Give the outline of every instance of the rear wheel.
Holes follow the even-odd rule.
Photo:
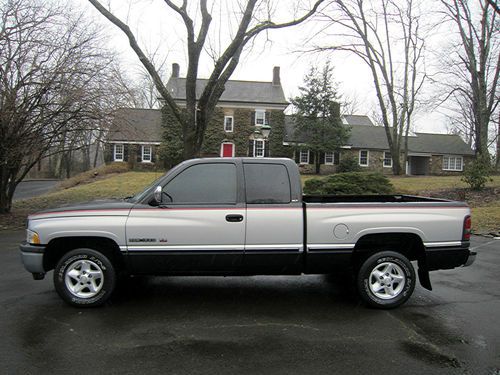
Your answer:
[[[415,272],[411,263],[406,257],[399,253],[390,251],[383,251],[375,254],[369,257],[362,265],[359,271],[357,281],[357,286],[360,296],[365,303],[372,307],[384,309],[394,308],[404,303],[409,299],[413,292],[415,287]]]
[[[93,307],[102,305],[109,299],[115,287],[116,281],[116,271],[109,259],[101,253],[91,249],[82,248],[73,250],[64,255],[60,260],[54,270],[54,284],[56,290],[63,300],[73,306],[86,307]]]

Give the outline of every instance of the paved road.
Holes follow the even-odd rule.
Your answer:
[[[209,278],[205,277],[150,278],[127,284],[113,299],[111,305],[96,309],[77,309],[66,306],[53,291],[50,273],[44,281],[33,281],[20,265],[16,245],[23,236],[22,232],[0,232],[0,238],[3,248],[0,252],[0,333],[0,356],[1,372],[8,374],[43,373],[57,374],[84,373],[231,374],[495,374],[500,375],[500,241],[474,237],[473,245],[478,247],[479,259],[472,267],[433,273],[434,292],[430,292],[418,287],[410,302],[398,309],[390,311],[371,310],[360,305],[356,297],[344,290],[345,281],[335,281],[318,276],[284,277]]]
[[[29,198],[41,195],[46,193],[53,189],[58,182],[59,184],[59,180],[34,180],[30,181],[22,181],[17,187],[13,199],[16,200]]]

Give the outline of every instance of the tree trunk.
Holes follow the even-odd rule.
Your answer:
[[[496,166],[495,164],[496,170],[500,172],[500,113],[499,115],[499,119],[497,132],[496,147]]]

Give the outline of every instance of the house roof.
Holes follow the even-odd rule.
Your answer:
[[[347,125],[355,125],[353,126],[359,125],[370,126],[374,126],[373,122],[371,120],[368,116],[364,115],[342,115],[343,119]]]
[[[440,154],[474,155],[474,151],[457,135],[426,133],[415,133],[408,138],[408,147],[410,152],[417,153]],[[357,125],[351,126],[350,136],[347,145],[358,149],[368,149],[389,150],[389,147],[384,127],[371,125]],[[303,139],[295,139],[293,117],[291,116],[285,116],[285,142],[295,142],[304,143]]]
[[[274,104],[287,105],[289,104],[286,99],[281,85],[274,85],[270,82],[250,81],[228,80],[225,86],[225,90],[222,95],[219,101],[224,102],[246,103],[265,104]],[[181,78],[171,77],[167,83],[167,88],[175,100],[186,100],[186,94],[185,89],[186,79]],[[199,98],[208,81],[207,79],[198,79],[196,92],[197,98]]]
[[[161,118],[161,110],[149,109],[127,108],[122,108],[117,110],[108,134],[108,141],[125,141],[148,142],[161,142],[162,137]]]

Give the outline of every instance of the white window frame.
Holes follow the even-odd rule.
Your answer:
[[[455,171],[459,172],[463,171],[463,167],[464,165],[462,156],[444,155],[443,158],[443,164],[442,169],[445,171]],[[460,161],[460,168],[457,168],[457,161]],[[453,161],[453,166],[451,162],[451,161]]]
[[[392,154],[389,151],[384,151],[383,156],[383,167],[386,168],[392,168],[393,164],[393,161],[392,156],[389,158],[386,157],[386,154]],[[390,164],[388,165],[386,164],[386,160],[388,159],[390,160]]]
[[[113,161],[118,162],[123,162],[124,160],[124,144],[114,144],[113,147]],[[117,147],[121,147],[121,152],[117,152]],[[121,158],[118,158],[117,154],[121,154]]]
[[[359,155],[358,162],[360,166],[364,167],[368,167],[369,165],[369,150],[359,150]],[[362,156],[362,152],[366,152],[366,164],[362,164],[361,162]]]
[[[261,139],[256,139],[254,140],[253,149],[253,156],[256,157],[264,157],[265,153],[265,140]],[[258,142],[262,144],[262,155],[257,155],[257,144]]]
[[[232,116],[224,116],[224,131],[229,133],[234,131],[234,117]],[[227,129],[226,122],[229,118],[231,121],[231,126],[230,130]]]
[[[255,126],[261,126],[265,125],[266,121],[266,113],[265,109],[256,109],[255,112]],[[262,124],[259,124],[258,121],[260,119],[258,115],[262,114]]]
[[[335,161],[335,153],[333,152],[325,152],[324,155],[324,164],[327,165],[334,165]],[[327,155],[331,156],[331,162],[327,162]]]
[[[223,152],[225,143],[226,144],[231,144],[232,146],[232,156],[230,157],[234,157],[235,155],[235,144],[232,142],[222,142],[221,145],[220,153],[220,157],[223,157]]]
[[[309,164],[310,156],[310,151],[308,150],[300,150],[299,153],[299,164],[303,165],[304,164]],[[305,161],[303,161],[303,157],[304,155],[306,156]]]
[[[150,145],[142,145],[141,148],[141,162],[144,163],[151,163],[152,161],[152,146]],[[145,157],[145,150],[148,149],[149,149],[149,160],[146,160]]]

